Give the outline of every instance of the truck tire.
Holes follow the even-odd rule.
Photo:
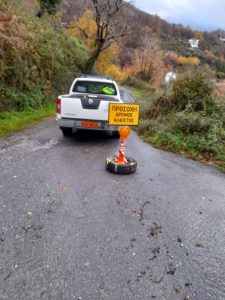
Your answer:
[[[135,172],[136,172],[137,166],[137,161],[129,157],[126,157],[128,163],[123,165],[117,164],[115,162],[113,157],[108,157],[110,158],[107,158],[105,166],[107,171],[117,174],[126,175],[131,174]]]
[[[61,127],[62,132],[65,137],[68,137],[72,135],[72,128]]]

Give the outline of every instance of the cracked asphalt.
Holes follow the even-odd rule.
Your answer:
[[[13,136],[6,141],[0,141],[0,205],[1,209],[0,226],[0,299],[15,300],[37,299],[68,300],[74,299],[89,300],[134,300],[167,299],[225,300],[225,175],[212,167],[165,152],[155,149],[143,142],[133,132],[127,143],[127,155],[136,159],[138,163],[137,173],[125,177],[108,173],[104,167],[106,157],[112,155],[117,150],[118,140],[104,134],[91,132],[76,133],[72,138],[64,138],[53,120],[49,119],[38,125]]]

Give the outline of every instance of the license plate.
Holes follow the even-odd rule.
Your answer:
[[[98,128],[99,126],[97,122],[94,122],[82,121],[81,124],[82,127],[89,128]]]

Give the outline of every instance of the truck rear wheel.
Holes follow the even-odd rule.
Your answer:
[[[116,130],[112,132],[112,137],[116,139],[120,138],[120,134],[119,134],[118,130]]]
[[[61,127],[62,132],[65,137],[68,137],[72,135],[72,128]]]

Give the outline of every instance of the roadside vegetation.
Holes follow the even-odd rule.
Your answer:
[[[25,110],[20,112],[14,111],[8,112],[4,112],[0,113],[0,138],[4,138],[9,136],[12,132],[16,132],[20,131],[28,126],[28,124],[30,125],[40,121],[48,117],[53,115],[55,112],[55,104],[50,103],[41,108]]]
[[[18,130],[27,123],[32,120],[36,120],[45,116],[51,115],[55,112],[52,108],[56,96],[68,89],[75,76],[79,74],[83,64],[87,58],[87,52],[85,47],[81,46],[77,39],[61,29],[57,17],[51,19],[47,17],[43,20],[38,19],[34,14],[37,7],[34,2],[19,4],[13,1],[0,2],[0,99],[0,136],[4,136],[9,132]]]
[[[205,162],[219,166],[225,172],[225,96],[216,87],[212,80],[211,75],[202,73],[192,72],[183,75],[173,84],[167,92],[163,89],[152,89],[141,87],[133,88],[137,101],[141,106],[141,113],[140,124],[137,130],[138,134],[146,141],[159,148],[170,151]]]

